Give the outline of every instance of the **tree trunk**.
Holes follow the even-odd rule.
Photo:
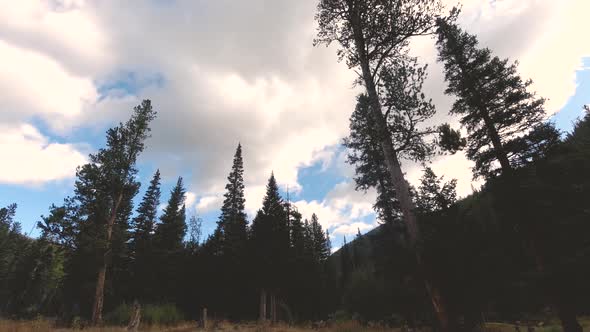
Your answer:
[[[138,301],[136,300],[135,299],[133,306],[133,310],[127,329],[129,331],[137,331],[139,327],[141,318],[141,307]]]
[[[276,311],[276,296],[274,291],[272,291],[270,297],[270,307],[271,323],[274,324],[277,322]]]
[[[480,111],[481,115],[484,121],[484,123],[490,137],[496,157],[500,163],[502,170],[502,174],[507,174],[511,173],[512,169],[508,158],[501,141],[499,134],[492,121],[486,109],[481,106]]]
[[[414,250],[417,259],[418,267],[421,272],[423,278],[442,332],[450,331],[450,319],[448,309],[440,291],[432,281],[430,274],[425,273],[424,265],[419,252],[415,247],[420,238],[419,229],[414,211],[414,204],[410,196],[409,185],[403,174],[400,163],[393,145],[386,121],[383,114],[381,105],[365,49],[365,44],[360,23],[353,20],[352,24],[355,37],[355,44],[362,72],[362,76],[369,99],[370,103],[370,112],[375,121],[377,132],[381,141],[380,143],[386,165],[394,187],[396,191],[396,197],[399,201],[404,223],[405,223],[410,247]],[[358,15],[351,15],[356,18]]]
[[[265,322],[266,320],[267,314],[266,316],[266,311],[267,303],[266,305],[267,297],[266,291],[265,289],[261,289],[260,294],[259,313],[259,321],[261,322]]]
[[[114,223],[116,219],[117,213],[123,197],[123,193],[120,193],[115,202],[107,223],[106,246],[104,254],[103,252],[102,262],[98,272],[95,293],[91,321],[92,325],[97,325],[102,323],[102,313],[104,301],[104,288],[106,276],[107,265],[108,263],[107,256],[109,252]]]

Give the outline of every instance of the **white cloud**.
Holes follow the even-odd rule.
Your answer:
[[[308,201],[300,200],[293,203],[304,218],[311,218],[312,213],[316,214],[320,223],[324,229],[332,229],[337,228],[343,225],[348,225],[356,223],[366,223],[367,219],[375,218],[372,206],[375,200],[375,191],[370,191],[365,193],[354,190],[354,184],[351,182],[343,182],[336,185],[326,196],[321,202],[316,200]]]
[[[34,185],[38,185],[50,181],[60,180],[73,177],[77,166],[86,163],[86,158],[77,149],[74,145],[68,144],[52,143],[31,125],[23,124],[14,127],[0,126],[0,155],[4,156],[0,166],[0,183]]]
[[[191,209],[195,203],[196,201],[197,196],[194,192],[188,191],[186,192],[185,201],[185,205],[187,209]]]
[[[354,222],[354,223],[342,225],[335,228],[333,231],[334,234],[347,235],[356,235],[360,230],[362,234],[364,230],[365,231],[370,230],[376,227],[377,225],[376,223],[370,224],[362,222]]]
[[[16,124],[22,121],[26,121],[29,117],[40,116],[56,129],[63,129],[77,117],[89,103],[93,103],[98,95],[90,79],[70,74],[57,62],[42,54],[12,46],[0,39],[0,90],[2,90],[2,98],[0,98],[0,120],[6,123]]]
[[[196,208],[197,212],[202,214],[216,210],[217,210],[221,207],[223,200],[223,196],[219,195],[214,195],[216,196],[206,196],[199,198]]]

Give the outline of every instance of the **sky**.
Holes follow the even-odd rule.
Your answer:
[[[202,216],[205,234],[214,229],[236,144],[243,145],[247,209],[250,219],[261,205],[268,177],[273,171],[282,190],[307,219],[315,212],[323,226],[331,232],[334,248],[340,247],[344,236],[353,237],[359,230],[364,233],[377,225],[372,208],[375,192],[355,192],[352,167],[346,164],[346,151],[340,144],[348,131],[348,123],[358,89],[353,87],[354,73],[336,59],[336,46],[313,48],[315,1],[269,0],[231,1],[150,0],[140,1],[32,0],[0,1],[0,206],[18,203],[17,217],[26,233],[37,236],[35,225],[52,204],[59,204],[72,193],[76,166],[85,163],[88,155],[104,145],[105,130],[128,118],[134,106],[150,98],[159,115],[152,125],[152,136],[139,160],[140,198],[156,168],[162,172],[163,204],[178,176],[182,176],[187,184],[187,207],[189,214]],[[588,0],[463,0],[459,23],[499,56],[519,62],[519,73],[534,81],[532,89],[546,100],[547,113],[560,129],[567,131],[582,113],[582,106],[590,103],[590,47],[587,22],[590,4]],[[457,119],[447,115],[453,99],[444,95],[444,78],[432,38],[413,39],[410,51],[429,67],[429,76],[424,89],[438,109],[433,122],[448,122],[457,127]],[[471,164],[462,153],[434,158],[431,165],[437,174],[458,180],[458,195],[465,196],[480,184],[472,181]],[[404,162],[404,170],[413,184],[420,178],[421,166]],[[457,1],[443,0],[450,7]]]

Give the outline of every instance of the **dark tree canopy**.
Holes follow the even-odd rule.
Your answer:
[[[184,186],[182,177],[179,177],[175,186],[172,190],[167,204],[156,228],[155,235],[155,242],[159,251],[170,252],[176,251],[181,249],[183,245],[183,241],[186,233],[186,210],[185,206],[186,192]]]
[[[439,19],[437,45],[439,53],[439,60],[444,64],[445,76],[448,86],[445,92],[456,97],[451,113],[460,116],[461,124],[468,130],[467,156],[476,163],[474,173],[476,177],[497,175],[499,171],[508,172],[512,169],[524,166],[559,138],[556,130],[550,126],[541,124],[545,117],[544,100],[529,91],[532,80],[524,80],[517,74],[517,63],[509,63],[507,59],[500,59],[487,48],[480,47],[476,37],[465,32],[455,25]]]

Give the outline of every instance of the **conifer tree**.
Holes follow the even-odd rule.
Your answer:
[[[431,34],[436,26],[436,18],[443,20],[454,21],[458,11],[453,10],[449,17],[443,17],[442,12],[443,6],[440,0],[408,0],[404,1],[390,0],[320,0],[316,16],[319,27],[315,44],[329,44],[336,41],[341,45],[338,53],[340,60],[344,59],[349,67],[356,69],[359,76],[356,82],[362,84],[366,90],[370,114],[374,122],[376,135],[391,186],[395,189],[395,196],[398,200],[410,247],[414,247],[421,239],[408,184],[401,168],[400,155],[395,149],[387,123],[386,108],[387,103],[383,99],[384,95],[380,94],[380,82],[391,73],[396,73],[397,62],[405,52],[411,37]],[[448,309],[440,291],[429,275],[424,274],[425,288],[429,291],[435,313],[443,331],[452,330]],[[417,262],[422,266],[419,252],[415,251]],[[403,128],[409,133],[415,132],[417,128]]]
[[[456,186],[457,182],[456,179],[443,183],[444,177],[437,177],[433,170],[429,167],[425,167],[423,175],[420,181],[416,196],[416,202],[417,208],[421,213],[433,212],[446,209],[456,202]]]
[[[79,219],[82,223],[77,241],[79,247],[85,247],[88,253],[93,252],[95,257],[99,257],[95,291],[92,307],[92,324],[101,324],[104,299],[104,292],[107,269],[113,259],[118,259],[117,251],[125,249],[128,238],[128,224],[132,206],[132,200],[139,188],[139,184],[136,180],[137,169],[135,165],[138,157],[145,147],[145,140],[149,137],[150,129],[149,124],[155,117],[155,113],[149,100],[144,100],[141,104],[135,107],[132,116],[128,121],[108,130],[106,147],[89,156],[90,162],[78,168],[74,199],[78,207]],[[88,261],[88,257],[80,257],[80,261]]]
[[[160,201],[160,173],[157,169],[151,181],[137,210],[137,214],[133,221],[133,225],[134,229],[130,245],[131,246],[133,261],[132,266],[133,286],[135,290],[134,296],[141,300],[144,300],[154,293],[153,288],[156,283],[153,277],[154,247],[154,238],[155,227],[157,220],[157,212]]]
[[[445,92],[457,97],[450,113],[460,115],[461,124],[468,129],[467,157],[475,162],[474,175],[487,177],[510,172],[515,168],[520,167],[543,155],[545,150],[559,140],[559,134],[553,126],[541,123],[545,118],[544,99],[528,91],[532,80],[523,80],[517,72],[517,63],[509,63],[509,59],[502,59],[492,54],[491,50],[479,46],[477,38],[463,31],[456,25],[439,19],[437,45],[439,54],[437,59],[444,64],[445,76],[448,86]],[[500,168],[495,167],[495,162],[499,162]]]
[[[328,239],[322,228],[322,227],[318,220],[317,215],[313,212],[311,219],[310,225],[312,238],[313,238],[313,247],[314,257],[317,262],[321,263],[325,262],[330,255],[330,250]]]
[[[230,299],[228,309],[233,318],[241,318],[238,313],[243,311],[243,307],[247,306],[246,298],[249,295],[244,292],[243,284],[233,282],[234,276],[243,272],[247,265],[246,261],[247,257],[246,251],[248,238],[247,217],[245,211],[245,201],[243,177],[244,173],[241,143],[238,145],[234,155],[232,168],[227,178],[226,190],[220,216],[217,222],[217,227],[213,235],[215,240],[211,242],[211,245],[215,244],[218,248],[209,247],[209,249],[215,249],[217,256],[219,265],[223,271],[219,281],[219,295],[227,299]]]
[[[284,285],[287,272],[287,258],[289,254],[290,246],[290,241],[287,214],[284,203],[280,195],[277,183],[273,173],[272,173],[267,185],[262,208],[258,212],[252,223],[252,236],[253,254],[255,258],[255,263],[257,279],[261,294],[267,291],[270,296],[270,315],[273,322],[276,318],[276,306],[279,294]]]
[[[172,190],[166,207],[156,228],[154,236],[155,250],[155,269],[158,285],[156,294],[160,301],[172,301],[178,299],[181,295],[183,291],[179,282],[182,276],[181,255],[184,248],[184,239],[186,232],[186,218],[185,195],[186,191],[184,187],[182,177],[179,177],[175,186]]]
[[[175,186],[172,190],[168,203],[162,215],[155,231],[155,240],[158,250],[165,253],[172,253],[181,250],[183,246],[183,240],[186,233],[186,218],[185,197],[186,191],[184,187],[182,177],[179,177]]]
[[[245,202],[243,176],[244,171],[243,166],[242,149],[239,143],[234,156],[232,169],[228,177],[228,182],[225,188],[224,201],[221,210],[221,214],[218,221],[218,225],[222,238],[222,250],[226,257],[235,263],[240,261],[246,245],[247,237],[247,223],[245,209]]]
[[[479,47],[477,37],[463,31],[457,26],[448,22],[438,21],[438,45],[439,59],[444,65],[447,84],[446,93],[457,96],[451,112],[461,116],[460,122],[468,129],[467,157],[475,162],[474,175],[489,178],[502,174],[506,178],[514,174],[516,169],[529,165],[534,161],[545,158],[546,154],[559,140],[559,132],[551,123],[543,123],[545,115],[544,100],[529,91],[532,80],[523,80],[517,72],[517,64],[493,55],[488,48]],[[532,224],[524,225],[528,218],[524,217],[514,221],[522,227],[525,234],[524,240],[531,243],[531,251],[539,273],[543,275],[546,269],[543,262],[546,256],[541,248],[547,245],[538,239],[539,225]],[[556,300],[560,296],[552,295],[553,301],[560,316],[565,331],[579,332],[581,328],[574,314],[564,301]],[[513,210],[509,215],[522,210],[520,199],[506,202],[505,210]],[[517,190],[519,179],[513,179],[515,187],[507,186],[508,192]]]

